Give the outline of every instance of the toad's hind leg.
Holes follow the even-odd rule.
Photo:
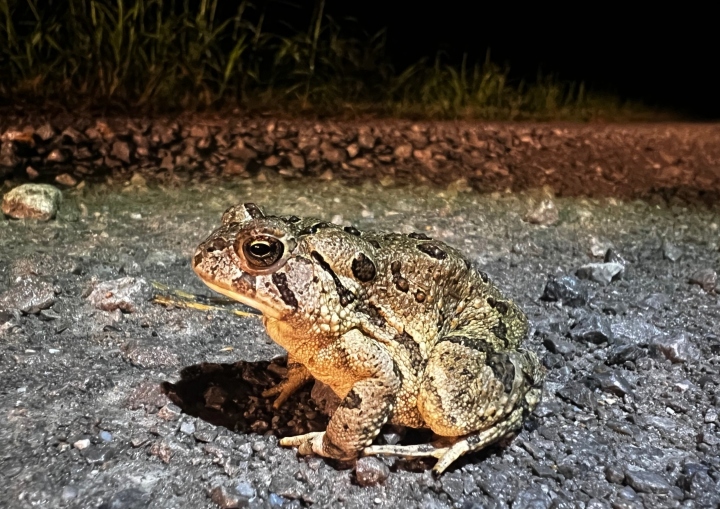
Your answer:
[[[416,446],[378,446],[366,448],[363,454],[391,454],[405,456],[426,456],[440,458],[433,471],[440,473],[459,457],[468,452],[479,450],[515,432],[520,428],[525,417],[537,404],[540,399],[544,372],[534,353],[521,349],[505,352],[485,352],[481,342],[469,343],[468,338],[458,341],[450,337],[436,346],[426,368],[418,400],[418,408],[427,425],[437,434],[446,437],[456,437],[453,444],[447,447],[438,447],[428,444]]]

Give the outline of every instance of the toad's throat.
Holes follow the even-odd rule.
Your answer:
[[[236,292],[229,288],[213,283],[201,278],[206,285],[213,290],[243,304],[258,310],[264,315],[276,319],[282,318],[278,311],[248,296]]]

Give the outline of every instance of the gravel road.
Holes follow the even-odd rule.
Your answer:
[[[149,185],[141,178],[118,185],[93,184],[67,189],[55,219],[45,222],[0,218],[0,478],[3,486],[0,507],[200,508],[235,507],[366,507],[551,508],[718,507],[720,503],[720,301],[715,284],[720,266],[718,209],[665,201],[623,201],[613,198],[554,198],[543,192],[500,192],[481,194],[467,185],[397,185],[389,182],[349,185],[340,180],[273,179],[259,173],[233,183],[189,183],[183,187]],[[462,250],[528,312],[532,325],[528,343],[549,369],[543,402],[514,441],[466,457],[438,479],[431,474],[432,461],[369,458],[350,465],[301,456],[279,446],[277,437],[322,428],[326,421],[321,391],[308,387],[275,412],[259,393],[283,373],[282,351],[268,339],[257,316],[240,307],[207,298],[208,311],[153,302],[153,297],[172,289],[212,297],[190,269],[189,258],[196,245],[216,226],[226,206],[252,200],[270,212],[314,216],[363,229],[425,232]],[[382,436],[386,441],[418,439],[417,433],[388,429]]]

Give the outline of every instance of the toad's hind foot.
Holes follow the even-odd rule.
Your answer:
[[[507,419],[488,429],[457,438],[454,444],[448,447],[436,447],[431,444],[424,444],[408,446],[383,445],[367,447],[362,451],[363,456],[376,455],[393,455],[409,457],[433,457],[439,460],[433,468],[435,474],[441,474],[456,460],[461,456],[467,453],[480,450],[512,434],[521,427],[523,418],[523,408],[518,408],[509,415]]]

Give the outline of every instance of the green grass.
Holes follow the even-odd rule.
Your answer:
[[[385,33],[352,35],[359,31],[348,21],[338,22],[325,13],[325,0],[318,0],[308,28],[290,27],[282,33],[266,32],[267,14],[248,1],[242,0],[232,16],[218,16],[219,0],[68,0],[62,1],[0,0],[0,94],[6,103],[60,103],[70,107],[115,107],[152,112],[240,107],[245,110],[263,110],[338,116],[368,114],[415,118],[546,119],[623,119],[647,115],[649,111],[639,105],[622,103],[616,98],[590,93],[583,84],[566,83],[549,76],[540,76],[532,83],[509,81],[509,68],[496,65],[487,57],[483,63],[449,63],[439,54],[400,71],[393,68],[385,52]]]

